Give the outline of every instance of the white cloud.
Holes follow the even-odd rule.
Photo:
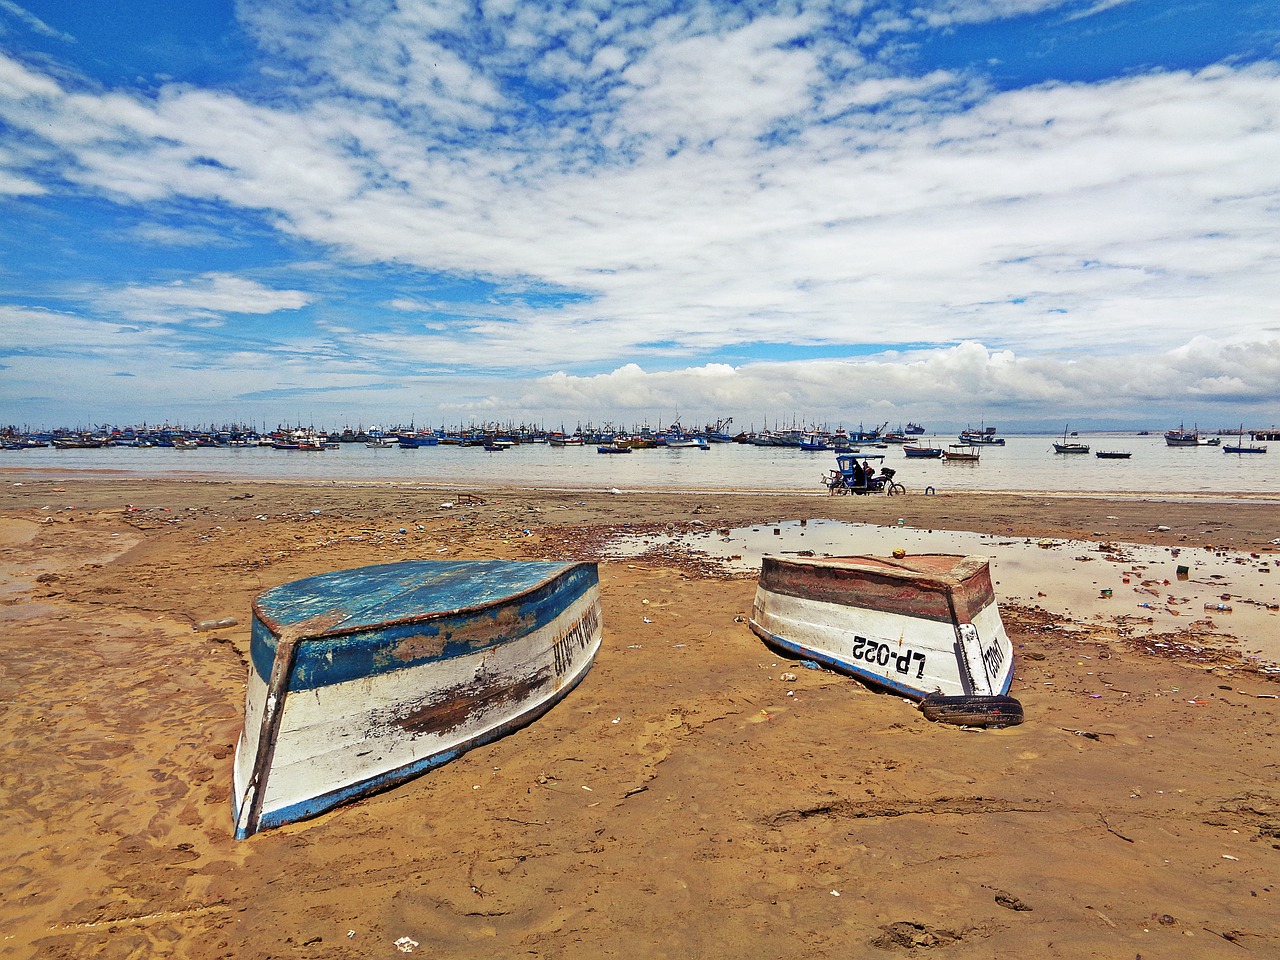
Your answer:
[[[0,0],[0,10],[19,21],[29,29],[38,34],[60,40],[67,43],[75,43],[75,38],[51,27],[38,17],[11,0]]]
[[[311,302],[312,296],[302,291],[272,289],[249,279],[221,273],[210,273],[187,280],[181,280],[154,286],[133,285],[100,293],[94,298],[100,308],[138,322],[169,323],[196,320],[220,319],[228,314],[262,315],[289,310],[298,310]]]
[[[504,295],[482,304],[386,289],[384,322],[367,327],[340,310],[281,347],[295,361],[313,349],[361,357],[390,353],[428,369],[527,371],[510,395],[627,404],[627,397],[687,396],[685,403],[866,401],[911,396],[918,402],[1106,403],[1096,383],[1120,384],[1133,402],[1181,387],[1205,397],[1253,397],[1276,383],[1266,365],[1280,328],[1274,297],[1280,273],[1274,206],[1280,183],[1280,70],[1274,65],[1144,74],[1103,83],[1050,84],[999,94],[963,73],[896,73],[857,42],[836,44],[818,6],[759,17],[697,5],[656,19],[629,5],[491,2],[473,3],[350,3],[342,20],[327,19],[299,3],[245,3],[240,11],[286,77],[270,100],[174,84],[153,95],[76,88],[0,55],[0,118],[22,141],[0,151],[0,191],[26,197],[71,188],[142,212],[147,242],[166,241],[169,205],[206,203],[260,217],[344,263],[393,264],[492,282]],[[229,314],[269,315],[317,304],[317,295],[208,271],[178,283],[139,281],[96,296],[107,317],[168,324],[218,323]],[[864,21],[868,35],[933,24],[970,23],[1076,6],[1049,0],[992,0],[881,7]],[[767,342],[849,351],[914,344],[935,350],[857,364],[858,391],[847,390],[848,362],[707,365],[707,356],[757,355]],[[1179,360],[1177,350],[1209,328],[1215,344]],[[1133,357],[1158,358],[1159,377],[1134,369]],[[539,290],[581,295],[548,307]],[[546,371],[610,370],[596,377]]]

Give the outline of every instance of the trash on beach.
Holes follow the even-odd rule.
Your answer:
[[[204,632],[236,626],[238,622],[237,618],[231,617],[221,619],[200,621],[193,626],[193,630],[197,632]]]

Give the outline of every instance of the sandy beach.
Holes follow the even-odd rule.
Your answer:
[[[795,495],[626,493],[106,479],[59,481],[7,472],[0,480],[0,726],[3,730],[2,955],[15,958],[102,958],[637,957],[1235,958],[1280,956],[1280,810],[1276,746],[1279,683],[1230,655],[1164,656],[1089,630],[1066,631],[1052,610],[1002,606],[1019,662],[1012,692],[1027,711],[1022,726],[983,731],[927,722],[911,704],[830,672],[803,669],[762,645],[747,626],[756,579],[674,556],[603,559],[600,547],[618,533],[825,517],[927,528],[1223,548],[1271,554],[1280,531],[1274,502],[988,494],[862,498]],[[412,782],[306,822],[233,841],[229,799],[233,750],[241,726],[252,598],[267,588],[311,574],[364,564],[435,557],[599,560],[606,641],[585,683],[536,723]],[[193,628],[226,617],[238,622],[220,630]]]

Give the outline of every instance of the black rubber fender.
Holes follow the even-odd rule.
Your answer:
[[[918,706],[926,718],[933,721],[965,726],[1000,728],[1020,724],[1024,718],[1023,707],[1017,699],[1006,695],[994,696],[945,696],[938,694],[927,695]]]

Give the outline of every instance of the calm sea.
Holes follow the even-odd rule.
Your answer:
[[[171,448],[38,449],[0,452],[0,473],[8,483],[40,477],[145,477],[186,479],[448,484],[479,488],[501,485],[578,489],[779,490],[821,491],[820,477],[835,465],[835,453],[732,444],[713,444],[709,450],[638,450],[626,456],[598,454],[594,446],[557,448],[542,444],[519,445],[500,453],[445,445],[414,450],[372,449],[358,443],[323,452],[280,451],[269,448],[175,450]],[[1008,436],[1004,447],[984,447],[977,465],[906,458],[900,447],[863,450],[883,457],[909,492],[966,490],[1062,492],[1280,494],[1280,443],[1264,455],[1225,455],[1219,447],[1172,448],[1158,435],[1082,435],[1077,439],[1097,450],[1130,451],[1129,460],[1106,460],[1090,455],[1055,455],[1051,436]],[[947,446],[955,437],[934,437],[934,445]]]

